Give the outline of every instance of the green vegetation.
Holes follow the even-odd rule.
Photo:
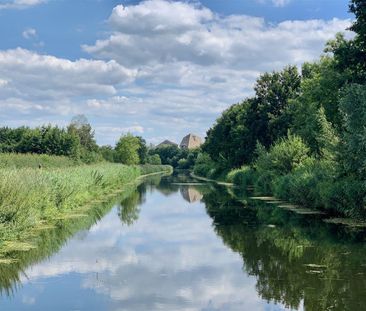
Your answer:
[[[243,268],[247,274],[255,277],[257,293],[265,300],[284,305],[290,309],[302,309],[310,311],[341,310],[355,310],[362,309],[366,299],[363,293],[366,283],[364,276],[366,269],[363,260],[366,251],[365,242],[365,231],[359,229],[325,223],[318,215],[305,216],[290,212],[273,204],[267,204],[261,201],[253,201],[245,197],[238,200],[222,187],[215,186],[215,190],[204,193],[203,197],[208,215],[212,218],[212,223],[216,233],[221,237],[225,245],[229,247],[241,257],[243,262]],[[243,202],[247,202],[244,209]]]
[[[154,161],[158,162],[160,158],[161,164],[170,165],[175,168],[182,169],[192,169],[194,165],[198,155],[199,151],[198,149],[189,150],[185,149],[182,149],[177,146],[171,145],[164,146],[153,148],[148,151],[148,159],[149,163],[154,164],[150,161]]]
[[[73,118],[67,128],[60,128],[56,126],[47,125],[35,128],[24,127],[14,128],[4,127],[0,129],[0,153],[25,154],[39,154],[53,156],[60,156],[67,157],[74,162],[79,164],[83,163],[88,164],[99,163],[104,161],[131,165],[135,165],[149,163],[148,152],[145,140],[141,137],[130,134],[129,133],[121,136],[115,148],[111,146],[98,146],[94,137],[94,131],[87,119],[84,115],[78,115]],[[155,157],[150,164],[159,163]],[[56,161],[54,166],[57,166]]]
[[[90,204],[78,208],[74,217],[61,217],[53,219],[46,224],[42,223],[28,232],[24,242],[13,242],[2,243],[0,254],[0,292],[11,295],[21,283],[21,278],[25,269],[31,265],[47,258],[58,251],[70,237],[80,230],[87,230],[105,215],[113,206],[117,205],[118,209],[124,213],[126,218],[138,215],[137,206],[132,204],[134,200],[131,197],[135,198],[143,195],[139,182],[129,184],[125,184],[122,191],[118,193],[114,192],[110,193],[99,200],[94,200]],[[125,210],[126,202],[130,202],[128,209]],[[128,220],[121,219],[124,224]]]
[[[22,239],[28,234],[29,230],[42,223],[48,223],[55,219],[66,217],[93,200],[104,196],[116,189],[120,189],[126,184],[132,182],[143,174],[150,174],[155,172],[170,171],[170,167],[162,166],[127,166],[119,164],[106,163],[84,166],[80,166],[57,169],[33,169],[29,168],[13,169],[6,168],[0,170],[0,243],[6,240]]]
[[[139,176],[162,172],[171,172],[171,166],[145,164],[147,160],[147,149],[145,140],[128,134],[121,137],[115,148],[107,146],[99,147],[94,138],[94,131],[84,116],[76,116],[66,129],[49,125],[36,128],[21,127],[13,129],[5,127],[0,129],[0,244],[2,251],[16,247],[28,248],[27,244],[21,244],[17,242],[26,240],[31,231],[40,226],[47,226],[62,218],[86,216],[82,213],[88,213],[87,206],[92,202],[109,195],[116,189],[122,190],[127,184],[135,181]],[[153,164],[159,164],[156,156]]]
[[[45,168],[64,168],[73,166],[78,165],[78,162],[68,157],[62,156],[52,156],[45,154],[26,154],[4,153],[0,153],[0,169],[7,168],[40,168],[38,167]]]
[[[341,34],[327,44],[324,55],[316,62],[303,64],[300,73],[295,66],[286,67],[282,71],[262,74],[254,86],[255,95],[227,109],[207,133],[207,138],[197,159],[194,169],[195,174],[211,178],[225,179],[243,187],[254,186],[254,191],[259,194],[273,194],[283,199],[304,205],[329,210],[352,217],[366,217],[366,170],[365,166],[366,150],[366,50],[365,35],[366,31],[364,2],[360,0],[351,0],[350,10],[357,16],[350,29],[357,35],[349,41]]]

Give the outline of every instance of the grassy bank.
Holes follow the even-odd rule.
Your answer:
[[[0,169],[0,241],[23,239],[31,229],[40,224],[53,220],[68,217],[82,206],[87,204],[96,199],[101,198],[116,189],[122,190],[125,185],[134,181],[141,175],[170,170],[170,166],[127,166],[119,164],[101,163],[103,164],[44,169],[22,168],[18,169],[10,168]]]
[[[76,233],[81,230],[87,230],[107,214],[114,205],[118,206],[132,195],[139,194],[137,187],[139,183],[125,184],[122,192],[118,194],[112,192],[102,198],[82,207],[78,208],[79,217],[69,217],[58,219],[54,219],[47,224],[39,225],[33,229],[28,231],[26,239],[21,242],[9,242],[3,243],[0,249],[0,293],[11,295],[18,287],[21,283],[21,278],[24,277],[24,271],[30,266],[50,256],[56,252]]]
[[[39,168],[40,165],[43,168],[61,168],[70,167],[78,165],[78,162],[68,157],[62,156],[52,156],[44,154],[28,154],[6,153],[0,153],[0,169],[7,168]]]

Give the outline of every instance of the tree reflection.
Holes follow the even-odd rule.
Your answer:
[[[246,273],[257,277],[256,287],[259,294],[264,300],[281,303],[290,308],[297,309],[303,304],[306,310],[314,311],[329,310],[362,310],[366,302],[365,292],[366,288],[366,267],[364,259],[366,255],[365,238],[366,233],[326,224],[315,217],[297,215],[269,204],[255,203],[245,206],[232,197],[224,188],[204,195],[204,200],[208,214],[212,217],[216,233],[222,238],[224,243],[236,252],[240,254],[243,260],[243,268]]]
[[[118,215],[122,223],[128,226],[132,225],[138,219],[140,211],[140,205],[144,203],[146,199],[146,184],[140,184],[136,190],[132,192],[129,196],[123,199],[118,207]]]

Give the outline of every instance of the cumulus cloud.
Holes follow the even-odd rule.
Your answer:
[[[148,0],[135,6],[125,7],[121,5],[115,7],[109,19],[109,23],[113,33],[108,38],[99,40],[93,45],[84,45],[83,49],[96,57],[104,59],[114,59],[127,67],[139,67],[143,65],[149,65],[182,62],[188,62],[204,66],[220,65],[224,68],[254,68],[258,70],[266,70],[276,68],[290,62],[295,63],[316,58],[322,50],[325,42],[333,37],[336,32],[342,31],[349,25],[349,21],[336,19],[328,21],[319,20],[297,21],[287,21],[277,24],[268,24],[264,19],[242,15],[220,16],[205,8],[192,4],[159,0]]]
[[[35,6],[46,2],[46,0],[5,0],[3,4],[2,2],[0,5],[0,10],[3,9],[23,9]]]
[[[290,0],[256,0],[260,3],[264,3],[262,4],[269,3],[270,3],[276,7],[283,7],[287,5],[292,1]]]
[[[142,125],[148,140],[158,143],[160,138],[166,136],[170,139],[178,141],[184,135],[191,131],[203,136],[208,128],[225,108],[251,95],[254,82],[261,72],[278,70],[289,64],[299,65],[304,62],[317,59],[322,52],[325,42],[349,26],[350,21],[337,19],[323,20],[284,21],[280,23],[270,23],[262,18],[243,15],[219,15],[196,2],[156,0],[147,0],[134,5],[118,5],[113,9],[107,23],[110,31],[93,44],[83,45],[82,49],[95,59],[71,61],[22,49],[0,51],[0,106],[7,107],[12,102],[17,103],[9,113],[15,116],[18,109],[24,115],[33,113],[46,119],[62,111],[63,116],[74,113],[86,113],[96,122],[98,142],[112,144],[118,137],[117,131],[102,131],[107,126],[114,128],[128,128]],[[286,4],[283,0],[276,0],[277,5]],[[43,109],[35,109],[36,105],[41,105]]]
[[[5,96],[8,97],[17,97],[27,99],[48,99],[52,98],[58,100],[70,97],[88,95],[94,94],[99,95],[111,95],[116,93],[116,86],[122,83],[127,82],[133,78],[135,74],[134,70],[127,69],[112,60],[107,62],[98,60],[92,60],[82,59],[74,61],[58,58],[48,55],[43,55],[24,49],[18,48],[13,50],[0,51],[0,78],[6,80],[7,82],[3,89],[0,99]]]
[[[30,39],[36,37],[37,37],[37,33],[35,29],[33,28],[29,28],[25,29],[22,33],[22,36],[26,39]]]

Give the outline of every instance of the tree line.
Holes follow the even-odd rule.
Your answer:
[[[283,70],[261,74],[254,87],[255,95],[227,109],[208,132],[202,151],[198,156],[195,168],[197,174],[215,178],[228,178],[242,185],[253,184],[258,192],[275,195],[285,199],[306,205],[333,210],[352,216],[363,216],[366,197],[366,26],[366,3],[362,0],[352,0],[348,8],[357,17],[350,28],[355,34],[354,38],[346,39],[344,35],[340,34],[326,44],[324,53],[317,62],[304,63],[300,70],[295,66],[287,66]]]
[[[16,128],[4,127],[0,128],[0,153],[7,153],[34,154],[43,154],[68,157],[78,162],[89,164],[104,161],[121,163],[129,165],[146,164],[150,163],[155,164],[161,164],[160,158],[149,156],[146,142],[142,137],[136,136],[128,133],[120,137],[115,147],[109,146],[98,146],[95,139],[92,127],[84,115],[78,115],[73,118],[69,125],[65,128],[50,125],[46,125],[34,128],[24,126]]]

